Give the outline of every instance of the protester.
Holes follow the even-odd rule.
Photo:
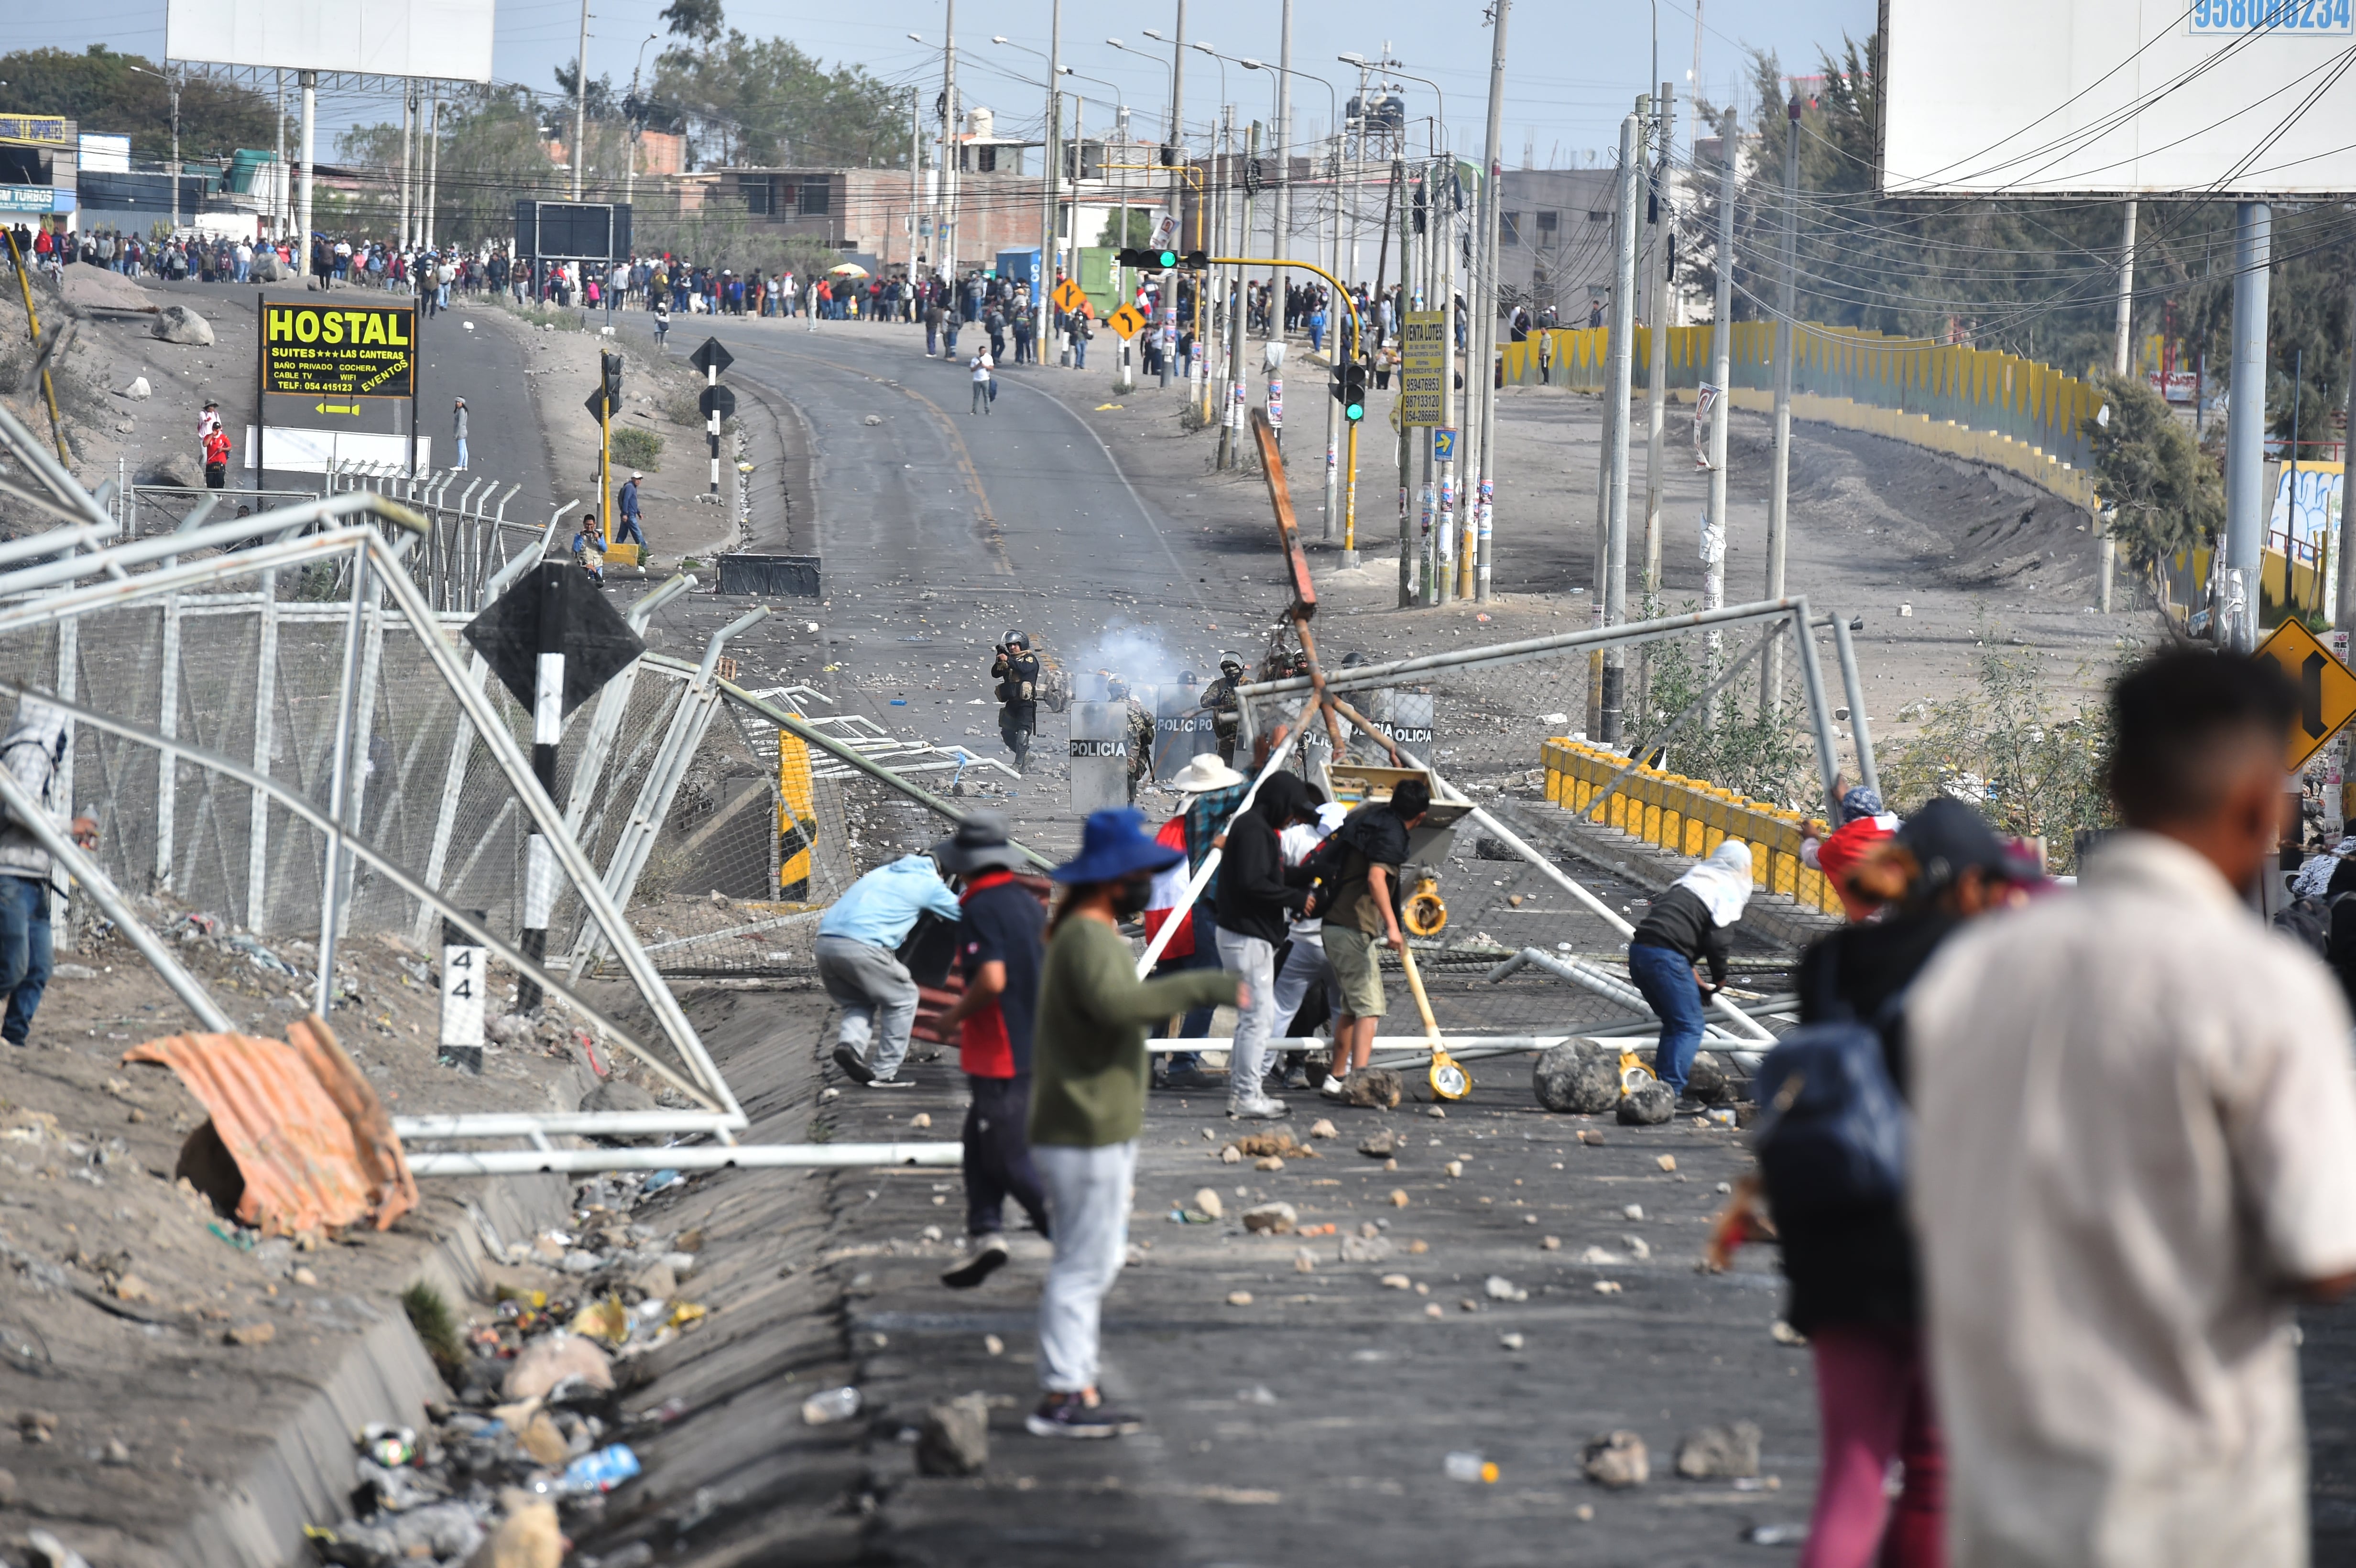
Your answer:
[[[1350,813],[1331,837],[1341,853],[1330,896],[1322,896],[1312,909],[1324,916],[1324,945],[1341,997],[1334,1021],[1333,1055],[1323,1093],[1337,1098],[1345,1093],[1347,1076],[1366,1070],[1386,1004],[1379,965],[1379,945],[1404,954],[1405,938],[1397,919],[1397,878],[1410,850],[1410,834],[1429,812],[1430,789],[1419,777],[1397,783],[1387,802],[1364,805]]]
[[[1324,950],[1322,917],[1303,912],[1290,925],[1288,951],[1275,978],[1275,1017],[1287,1036],[1300,1036],[1304,1030],[1294,1026],[1330,1020],[1340,1011],[1332,966]],[[1285,865],[1297,869],[1305,867],[1316,849],[1346,817],[1346,807],[1323,800],[1314,785],[1305,785],[1302,810],[1279,836]],[[1288,1088],[1310,1088],[1303,1052],[1291,1052],[1283,1079]],[[1303,1012],[1313,997],[1318,1005]]]
[[[1917,1120],[1910,1198],[1926,1278],[1935,1391],[1950,1448],[1951,1544],[1958,1568],[2304,1568],[2309,1513],[2293,1305],[2340,1297],[2356,1276],[2356,1093],[2350,1069],[2348,1008],[2314,959],[2270,935],[2243,900],[2277,850],[2285,789],[2283,757],[2299,695],[2270,665],[2237,656],[2169,650],[2131,670],[2113,690],[2108,786],[2125,828],[2092,853],[2075,892],[1959,933],[1916,983],[1906,1008]]]
[[[1027,1136],[1036,1013],[1044,951],[1045,912],[1039,898],[1015,878],[1027,859],[1011,842],[1004,819],[994,811],[976,810],[930,853],[942,870],[961,882],[959,962],[964,991],[939,1019],[940,1029],[958,1029],[959,1061],[971,1096],[963,1128],[968,1255],[941,1276],[951,1288],[977,1287],[1007,1261],[1009,1253],[1001,1235],[1004,1200],[1012,1196],[1043,1235],[1051,1230]]]
[[[1197,753],[1171,778],[1169,787],[1186,800],[1175,820],[1186,859],[1185,874],[1190,878],[1200,869],[1240,805],[1250,781],[1210,754]],[[1183,940],[1173,937],[1154,972],[1156,977],[1196,968],[1219,968],[1215,914],[1220,878],[1215,867],[1189,912]],[[1197,1052],[1172,1052],[1156,1069],[1159,1087],[1214,1089],[1225,1086],[1221,1077],[1203,1072]],[[1214,1008],[1204,1007],[1188,1010],[1178,1021],[1173,1038],[1186,1040],[1207,1039]]]
[[[1260,784],[1251,810],[1237,816],[1226,831],[1216,901],[1216,946],[1221,966],[1253,996],[1253,1005],[1238,1013],[1230,1050],[1228,1115],[1243,1119],[1273,1119],[1290,1115],[1290,1107],[1262,1090],[1268,1039],[1278,1022],[1274,953],[1285,939],[1287,913],[1301,909],[1307,894],[1306,878],[1288,877],[1278,834],[1308,807],[1307,786],[1295,773],[1279,771]]]
[[[969,415],[976,411],[990,414],[995,396],[993,373],[995,361],[991,348],[979,348],[969,362],[970,382]]]
[[[48,851],[15,811],[0,810],[0,995],[6,997],[5,1015],[0,1015],[0,1038],[14,1046],[27,1046],[33,1020],[52,971],[50,905],[52,866]],[[0,763],[54,824],[85,849],[97,847],[97,824],[86,816],[69,820],[59,797],[61,766],[70,742],[66,713],[32,697],[24,697],[5,738],[0,738]]]
[[[1154,844],[1134,808],[1093,812],[1086,821],[1080,855],[1049,873],[1066,891],[1051,925],[1037,1022],[1031,1137],[1053,1224],[1054,1258],[1039,1301],[1038,1342],[1043,1398],[1025,1425],[1042,1436],[1114,1437],[1139,1431],[1142,1421],[1103,1402],[1098,1387],[1100,1305],[1126,1260],[1128,1221],[1148,1078],[1144,1044],[1146,1026],[1185,1007],[1250,1002],[1231,976],[1213,971],[1141,981],[1119,924],[1142,912],[1154,873],[1177,862],[1181,852]]]
[[[1864,921],[1882,901],[1857,883],[1852,874],[1875,846],[1889,839],[1898,830],[1900,818],[1887,812],[1880,796],[1875,790],[1836,777],[1834,791],[1840,804],[1841,825],[1826,836],[1815,822],[1803,831],[1801,863],[1822,873],[1842,902],[1850,921]]]
[[[1729,837],[1707,859],[1693,866],[1654,903],[1631,937],[1628,954],[1629,972],[1662,1025],[1653,1069],[1657,1079],[1682,1099],[1694,1054],[1706,1028],[1706,999],[1723,986],[1729,952],[1728,932],[1740,919],[1752,890],[1751,855],[1743,841]],[[1707,962],[1710,978],[1701,981],[1697,965]]]
[[[458,396],[454,402],[454,432],[456,458],[455,470],[464,471],[469,467],[468,455],[469,418],[466,399]]]
[[[960,906],[927,856],[911,854],[880,866],[857,880],[822,915],[814,946],[818,971],[827,994],[841,1008],[842,1019],[833,1061],[853,1082],[876,1090],[907,1087],[913,1081],[896,1076],[907,1052],[919,988],[896,953],[920,914],[929,912],[949,922],[960,919]]]
[[[1791,1292],[1785,1319],[1809,1339],[1815,1366],[1822,1452],[1821,1478],[1800,1568],[1937,1568],[1944,1563],[1945,1463],[1922,1345],[1920,1294],[1914,1247],[1899,1191],[1859,1193],[1826,1180],[1804,1158],[1785,1163],[1772,1144],[1784,1125],[1778,1118],[1763,1127],[1760,1166]],[[1870,1029],[1893,1093],[1886,1103],[1894,1121],[1909,1084],[1902,1008],[1907,989],[1944,942],[1969,920],[2019,901],[2035,867],[2015,859],[1971,805],[1941,796],[1869,851],[1903,891],[1887,919],[1843,927],[1808,948],[1794,982],[1803,1027],[1847,1023]],[[1901,1462],[1904,1488],[1893,1504],[1885,1484],[1892,1460]],[[1884,1102],[1862,1097],[1845,1107],[1848,1115],[1870,1115]],[[1745,1178],[1745,1200],[1758,1179]],[[1884,1129],[1902,1140],[1902,1125]]]
[[[218,491],[225,488],[227,467],[231,450],[229,435],[217,424],[202,438],[205,480],[208,488]]]

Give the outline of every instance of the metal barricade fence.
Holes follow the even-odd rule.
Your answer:
[[[1779,969],[1789,961],[1788,936],[1816,919],[1824,906],[1822,882],[1795,860],[1798,818],[1826,814],[1836,745],[1853,735],[1869,769],[1870,739],[1839,618],[1810,617],[1804,599],[1655,619],[1630,625],[1324,672],[1326,688],[1438,771],[1446,797],[1478,809],[1423,848],[1400,879],[1408,900],[1428,880],[1438,900],[1413,903],[1406,923],[1441,1027],[1494,1035],[1555,1035],[1629,1013],[1623,945],[1654,891],[1730,834],[1754,844],[1754,933],[1771,926],[1776,934],[1739,944],[1738,970]],[[1851,719],[1836,726],[1813,644],[1796,660],[1800,680],[1779,711],[1760,700],[1758,653],[1805,619],[1837,656]],[[1614,752],[1585,733],[1590,682],[1607,647],[1624,656],[1629,741]],[[1312,697],[1306,677],[1243,687],[1243,721],[1255,746],[1301,718]],[[1709,783],[1676,782],[1695,797],[1679,820],[1709,818],[1705,798],[1724,808],[1722,818],[1663,844],[1665,771]],[[1387,763],[1388,752],[1357,725],[1344,722],[1342,763]],[[1614,884],[1609,901],[1565,886],[1599,870]],[[1654,771],[1627,770],[1638,755],[1660,763]],[[1584,787],[1566,799],[1565,777],[1576,773]],[[1322,752],[1312,752],[1311,778],[1327,768]]]

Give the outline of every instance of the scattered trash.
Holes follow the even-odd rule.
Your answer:
[[[1477,1452],[1455,1451],[1448,1454],[1443,1462],[1444,1474],[1451,1479],[1462,1482],[1482,1484],[1494,1484],[1500,1477],[1499,1467],[1494,1462],[1486,1460]]]
[[[807,1424],[819,1425],[834,1424],[849,1420],[859,1413],[862,1402],[860,1391],[855,1387],[842,1386],[808,1397],[801,1404],[801,1415]]]
[[[1755,1525],[1747,1530],[1741,1538],[1747,1543],[1770,1546],[1794,1546],[1804,1544],[1807,1539],[1807,1528],[1801,1524],[1771,1524]],[[1909,606],[1905,613],[1912,613]]]
[[[681,1171],[672,1168],[664,1168],[653,1172],[648,1177],[643,1190],[650,1195],[683,1179]]]
[[[1582,1456],[1582,1472],[1590,1482],[1611,1488],[1621,1489],[1644,1485],[1649,1477],[1648,1452],[1641,1435],[1621,1429],[1596,1437],[1587,1445]]]
[[[606,1493],[641,1473],[640,1461],[627,1445],[615,1444],[576,1458],[562,1471],[562,1478],[547,1487],[546,1490],[569,1494]]]

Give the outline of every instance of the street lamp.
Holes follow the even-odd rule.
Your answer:
[[[633,202],[636,165],[644,127],[644,107],[638,101],[638,92],[644,53],[647,46],[660,37],[658,33],[650,32],[641,45],[631,80],[630,101],[629,146],[626,176],[626,206]]]
[[[1121,39],[1108,37],[1105,42],[1115,49],[1147,59],[1163,66],[1172,81],[1173,101],[1174,106],[1175,78],[1174,68],[1172,62],[1163,60],[1158,56],[1125,44]],[[1174,124],[1174,110],[1173,122],[1170,126],[1168,144],[1173,148],[1183,145],[1183,137]],[[1145,35],[1159,39],[1159,36],[1148,28]]]

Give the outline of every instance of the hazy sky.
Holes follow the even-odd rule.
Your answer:
[[[1590,151],[1615,145],[1617,123],[1650,74],[1653,5],[1572,6],[1552,0],[1521,0],[1511,19],[1505,128],[1505,163],[1514,167],[1531,147],[1537,165],[1584,164]],[[1357,74],[1334,58],[1344,50],[1376,58],[1384,49],[1440,87],[1455,145],[1476,152],[1483,133],[1490,39],[1479,0],[1295,0],[1294,69],[1325,77],[1345,98]],[[787,5],[779,0],[729,0],[728,22],[753,36],[784,35],[829,63],[855,62],[889,81],[938,83],[943,0],[864,0],[851,5]],[[1813,70],[1818,47],[1871,30],[1875,0],[1704,0],[1699,82],[1718,101],[1748,83],[1748,49],[1774,49],[1789,70]],[[960,99],[999,109],[1002,127],[1038,124],[1041,92],[1044,64],[1034,56],[989,42],[993,34],[1044,50],[1050,22],[1050,0],[967,0],[958,13]],[[1114,85],[1140,112],[1138,132],[1158,131],[1168,91],[1166,69],[1105,46],[1107,34],[1150,49],[1139,28],[1174,33],[1174,0],[1133,5],[1074,3],[1063,6],[1065,63]],[[119,49],[160,55],[165,41],[163,0],[92,0],[97,11],[19,5],[0,27],[0,50],[50,46],[78,49],[100,39]],[[498,0],[495,67],[501,79],[552,92],[552,69],[574,55],[580,0]],[[1233,57],[1277,58],[1280,8],[1273,0],[1192,0],[1187,33]],[[665,0],[592,0],[590,71],[624,84]],[[1658,0],[1660,69],[1687,101],[1695,51],[1695,15],[1687,0]],[[1189,122],[1199,123],[1218,101],[1220,72],[1212,59],[1190,50],[1185,86]],[[1273,75],[1226,67],[1226,88],[1243,117],[1269,117]],[[1295,79],[1295,125],[1304,139],[1323,130],[1328,116],[1324,90]],[[322,104],[322,131],[382,116],[366,101],[348,97]],[[1115,92],[1099,83],[1066,78],[1068,90],[1086,95],[1091,130],[1109,125],[1101,107]],[[1433,112],[1429,89],[1408,85],[1410,116]]]

